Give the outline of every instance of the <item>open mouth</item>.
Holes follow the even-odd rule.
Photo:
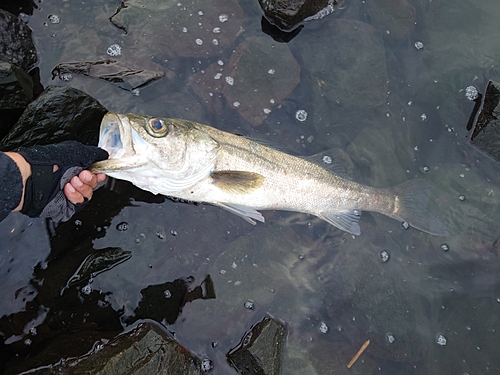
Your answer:
[[[122,132],[124,136],[125,130],[118,114],[111,113],[107,113],[104,117],[101,123],[100,134],[98,146],[99,147],[107,151],[110,159],[118,159],[129,156],[131,150],[126,150],[129,148],[127,142],[122,139]]]

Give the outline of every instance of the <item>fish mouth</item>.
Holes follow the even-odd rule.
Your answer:
[[[147,142],[143,139],[131,125],[128,117],[124,115],[111,112],[106,113],[101,122],[99,141],[98,146],[108,152],[109,158],[103,161],[92,164],[91,170],[95,172],[103,172],[115,170],[131,169],[143,164],[140,155],[148,146]]]

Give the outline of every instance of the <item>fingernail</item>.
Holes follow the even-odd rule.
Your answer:
[[[85,182],[89,182],[91,181],[93,176],[92,173],[86,170],[82,172],[82,177]]]
[[[84,186],[83,185],[83,184],[82,180],[78,177],[77,177],[72,180],[72,183],[78,187]]]
[[[73,186],[69,183],[67,185],[67,189],[68,189],[70,193],[75,193],[76,191]]]

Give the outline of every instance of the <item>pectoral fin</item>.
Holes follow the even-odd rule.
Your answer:
[[[252,208],[245,206],[223,203],[216,203],[215,205],[227,210],[232,213],[243,218],[246,221],[253,225],[256,225],[256,223],[253,219],[258,220],[256,221],[264,222],[265,220],[261,213]]]
[[[216,171],[211,174],[212,183],[220,189],[233,194],[248,194],[261,187],[265,177],[258,173],[243,171]]]
[[[350,233],[358,236],[361,234],[360,229],[359,223],[360,217],[360,211],[356,210],[349,210],[351,211],[337,212],[332,214],[326,215],[319,215],[320,218],[335,226],[340,229]]]

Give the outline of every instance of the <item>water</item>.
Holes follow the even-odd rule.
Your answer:
[[[474,104],[467,97],[472,86],[483,92],[488,79],[500,81],[496,65],[499,60],[500,4],[494,0],[442,1],[412,0],[417,21],[406,35],[407,23],[391,23],[391,8],[375,13],[373,2],[352,1],[342,12],[309,22],[287,45],[300,64],[300,84],[283,100],[275,94],[259,126],[252,126],[237,111],[249,105],[248,96],[228,104],[216,86],[192,93],[192,76],[199,73],[235,88],[240,84],[230,73],[231,52],[246,38],[262,35],[258,2],[242,1],[245,22],[234,42],[226,40],[227,29],[236,18],[227,10],[196,9],[193,13],[194,24],[178,24],[178,35],[187,35],[214,16],[209,31],[190,39],[190,49],[206,48],[211,56],[175,57],[155,46],[164,36],[151,19],[142,28],[146,36],[126,34],[107,20],[119,4],[95,0],[82,2],[43,1],[28,20],[37,47],[42,85],[68,85],[85,91],[112,111],[183,117],[270,142],[294,154],[309,155],[325,152],[327,165],[341,149],[346,156],[346,168],[356,180],[374,186],[390,186],[418,176],[433,183],[431,211],[446,221],[451,233],[447,238],[429,236],[384,216],[364,212],[361,217],[361,236],[354,238],[309,215],[263,211],[267,223],[251,226],[238,217],[216,207],[175,202],[143,192],[126,183],[113,180],[98,190],[86,210],[59,226],[13,214],[0,224],[3,251],[0,257],[2,364],[10,374],[86,353],[129,327],[135,315],[161,322],[177,340],[219,374],[235,374],[224,355],[238,345],[244,334],[267,314],[285,323],[288,329],[283,365],[283,374],[347,374],[347,364],[367,339],[371,343],[349,371],[386,374],[495,374],[499,372],[500,265],[498,259],[499,165],[468,145],[466,125]],[[139,96],[106,82],[75,75],[69,81],[52,80],[51,69],[61,62],[104,60],[111,45],[122,47],[116,61],[148,69],[158,65],[166,71],[165,77],[141,88]],[[80,276],[79,282],[69,282],[88,256],[96,260],[94,271]],[[216,296],[183,300],[195,288],[205,289],[212,281]],[[263,73],[269,80],[278,76],[281,68],[264,61]],[[109,257],[116,248],[131,255],[121,263]],[[157,315],[142,306],[152,299],[165,313]],[[213,49],[212,33],[216,34],[222,53]],[[58,15],[59,24],[50,22],[49,15]],[[154,3],[148,2],[145,9],[155,13]],[[337,21],[334,34],[324,32]]]

